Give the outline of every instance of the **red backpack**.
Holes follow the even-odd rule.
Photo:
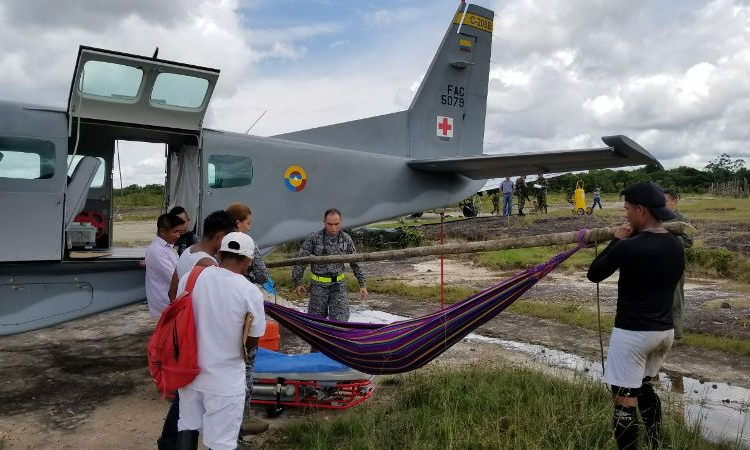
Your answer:
[[[205,267],[194,267],[187,281],[185,291],[164,309],[154,331],[149,340],[147,348],[149,368],[152,376],[163,399],[177,389],[185,386],[192,382],[199,372],[197,361],[197,343],[191,293],[198,277]]]

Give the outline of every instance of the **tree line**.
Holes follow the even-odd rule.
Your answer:
[[[744,160],[733,158],[727,154],[722,154],[705,166],[703,170],[684,166],[666,170],[653,165],[633,170],[623,170],[597,169],[582,173],[561,175],[547,180],[548,190],[552,192],[568,192],[572,190],[578,180],[583,181],[585,190],[590,192],[597,188],[604,192],[619,192],[627,185],[641,181],[652,181],[658,184],[663,188],[671,188],[683,193],[707,193],[712,183],[722,183],[737,179],[750,178],[749,170],[744,166]]]
[[[547,179],[548,190],[552,192],[569,192],[574,188],[578,180],[583,181],[586,191],[592,191],[597,188],[604,192],[612,193],[621,191],[627,185],[641,181],[652,181],[664,188],[671,188],[683,193],[694,193],[703,194],[708,192],[712,183],[723,183],[738,179],[750,179],[750,171],[745,167],[743,159],[733,158],[727,154],[722,154],[707,164],[703,170],[684,166],[666,170],[653,165],[633,170],[596,169],[585,172],[574,174],[570,173]],[[134,184],[120,189],[114,189],[114,195],[127,197],[133,195],[154,198],[162,198],[164,193],[164,186],[160,184],[150,184],[143,186]]]

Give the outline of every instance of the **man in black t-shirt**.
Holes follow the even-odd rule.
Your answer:
[[[614,398],[614,422],[615,436],[620,449],[637,449],[638,427],[635,414],[637,405],[648,434],[651,448],[660,448],[661,404],[652,384],[664,362],[673,340],[672,302],[674,290],[684,270],[684,250],[680,241],[664,229],[662,222],[674,218],[674,213],[666,207],[663,191],[655,183],[645,182],[631,185],[622,191],[627,222],[618,228],[611,243],[592,263],[588,272],[588,280],[595,282],[603,281],[619,269],[618,292],[615,326],[612,332],[605,370],[604,381],[611,385]]]

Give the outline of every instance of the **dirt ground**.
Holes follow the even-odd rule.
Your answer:
[[[160,400],[149,376],[145,354],[146,341],[155,324],[142,303],[37,331],[0,338],[0,449],[51,448],[100,449],[152,449],[168,408],[167,402]],[[750,305],[746,294],[727,281],[718,280],[688,279],[686,286],[687,300],[686,325],[689,330],[748,337],[750,333],[742,321],[750,316]],[[600,357],[598,332],[504,312],[478,330],[481,335],[535,344],[570,352],[595,361]],[[683,345],[672,350],[665,368],[668,372],[750,388],[750,359]],[[449,236],[472,240],[486,239],[510,235],[565,231],[580,228],[616,224],[596,217],[543,219],[532,225],[510,224],[503,218],[481,218],[445,224]],[[581,273],[554,272],[529,291],[524,298],[553,302],[576,302],[583,307],[595,308],[594,288]],[[450,349],[432,364],[453,366],[469,362],[500,361],[512,364],[536,364],[532,356],[506,350],[494,343],[463,342]],[[366,266],[368,273],[420,284],[439,283],[439,263],[436,257]],[[474,266],[465,258],[446,259],[446,282],[483,288],[506,275]],[[435,310],[437,302],[420,302],[373,294],[364,307],[412,317]],[[606,311],[613,311],[617,281],[608,279],[601,287],[602,308]],[[736,232],[741,225],[704,228],[703,241],[727,239],[722,233]],[[282,329],[282,351],[302,353],[307,345]],[[150,227],[141,224],[126,228],[130,240],[150,240]],[[290,410],[270,422],[273,430],[310,412]],[[259,448],[270,448],[262,437],[255,440]],[[437,226],[424,226],[427,235],[437,232]],[[729,309],[719,307],[724,301],[735,306]]]
[[[130,306],[38,331],[3,338],[0,353],[0,428],[0,449],[55,449],[60,448],[83,449],[149,449],[154,447],[169,405],[160,399],[148,372],[145,350],[146,342],[154,324],[143,303]],[[476,362],[501,360],[514,364],[534,364],[531,358],[512,352],[497,345],[474,343],[459,343],[448,351],[432,365],[455,365]],[[428,305],[417,305],[413,308],[406,307],[401,299],[374,295],[366,307],[414,314],[428,309]],[[282,329],[282,352],[299,353],[307,351],[308,345],[293,335]],[[289,409],[278,418],[270,419],[272,430],[281,428],[290,421],[301,419],[312,412]],[[259,448],[269,448],[264,441],[268,434],[253,438]],[[255,412],[264,418],[261,409]]]

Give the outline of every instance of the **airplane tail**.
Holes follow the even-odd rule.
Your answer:
[[[408,110],[390,114],[278,135],[277,138],[369,152],[379,154],[415,158],[439,158],[478,155],[482,154],[487,101],[493,21],[494,13],[490,10],[477,6],[462,3],[457,10],[434,58]]]

